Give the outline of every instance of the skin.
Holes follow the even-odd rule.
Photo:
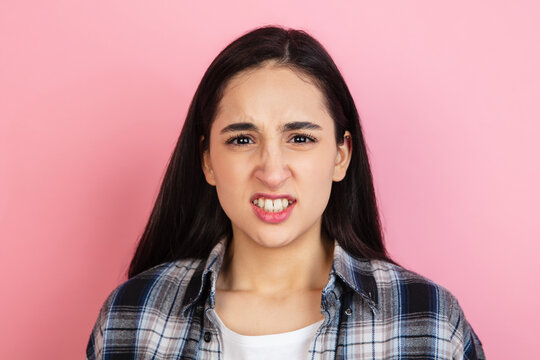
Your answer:
[[[202,166],[207,182],[216,188],[220,203],[232,223],[233,237],[217,280],[215,310],[229,329],[245,335],[258,335],[278,333],[295,330],[313,323],[323,318],[320,305],[322,289],[327,283],[333,257],[333,241],[321,237],[321,218],[329,199],[332,182],[343,180],[350,162],[351,148],[350,140],[338,146],[335,140],[333,120],[326,109],[322,92],[306,76],[271,61],[256,69],[242,72],[231,79],[226,87],[216,116],[211,128],[209,150],[204,153]],[[275,224],[264,222],[253,213],[250,197],[257,192],[273,194],[289,194],[297,200],[290,217],[283,222]],[[283,131],[283,125],[292,122],[308,122],[318,125],[320,129]],[[221,133],[223,128],[238,122],[255,124],[256,129]],[[311,141],[304,133],[316,140]]]

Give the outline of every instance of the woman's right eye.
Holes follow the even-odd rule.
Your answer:
[[[237,135],[239,136],[235,136],[228,139],[226,143],[228,144],[240,146],[243,145],[248,145],[254,142],[247,136],[243,135]]]

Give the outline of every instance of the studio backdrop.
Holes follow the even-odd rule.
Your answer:
[[[47,1],[1,0],[0,11],[0,359],[83,359],[90,332],[105,297],[126,278],[126,271],[153,204],[168,161],[198,82],[214,57],[229,42],[255,27],[272,24],[306,30],[325,46],[343,74],[358,107],[370,155],[386,242],[391,256],[402,265],[441,284],[454,293],[483,343],[488,359],[533,359],[539,316],[540,170],[540,4],[534,0],[500,1],[266,1]]]

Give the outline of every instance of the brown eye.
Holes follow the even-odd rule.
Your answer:
[[[316,139],[313,137],[306,134],[295,134],[291,139],[292,142],[295,143],[299,144],[312,142],[316,142]]]
[[[248,137],[244,135],[238,135],[240,136],[235,136],[227,140],[227,144],[235,145],[239,146],[244,145],[248,145],[253,143],[253,141]]]
[[[308,141],[308,138],[304,136],[295,136],[294,138],[293,136],[294,142],[300,143],[304,143]]]

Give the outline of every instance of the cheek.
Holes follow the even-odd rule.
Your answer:
[[[241,189],[245,189],[249,171],[245,162],[218,155],[213,158],[214,169],[214,177],[216,184],[216,189],[220,203],[224,209],[229,209],[234,207],[240,197],[239,193]]]
[[[333,174],[335,157],[337,153],[331,149],[326,148],[312,153],[300,153],[294,156],[294,165],[298,172],[299,176],[306,177],[306,176],[312,181],[317,183],[320,182],[324,183],[330,181],[331,181]]]
[[[320,202],[326,204],[331,190],[334,167],[334,158],[331,151],[327,151],[312,155],[307,158],[304,156],[302,160],[298,161],[296,167],[296,177],[298,180],[298,190],[300,194],[311,199],[310,202]]]

